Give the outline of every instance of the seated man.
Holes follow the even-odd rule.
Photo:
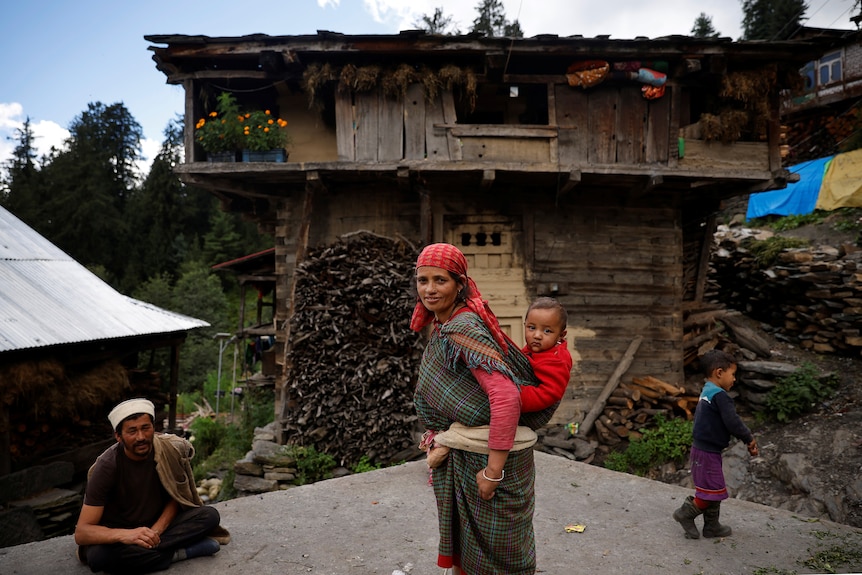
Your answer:
[[[229,542],[229,534],[220,525],[220,515],[215,508],[203,505],[197,492],[190,464],[195,449],[188,441],[175,435],[155,434],[153,402],[145,399],[131,399],[118,404],[108,416],[118,442],[104,451],[89,470],[83,505],[76,527],[74,538],[78,546],[78,558],[94,572],[102,571],[121,574],[147,573],[168,568],[173,561],[215,554],[219,549],[219,544]]]

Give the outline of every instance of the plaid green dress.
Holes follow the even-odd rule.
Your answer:
[[[486,502],[479,497],[475,475],[487,465],[487,455],[453,449],[444,464],[432,471],[432,482],[437,503],[440,537],[438,565],[443,568],[460,565],[465,575],[533,575],[536,565],[533,524],[535,468],[532,449],[510,452],[505,467],[505,479],[497,488],[494,497]],[[469,370],[479,367],[489,372],[498,371],[520,385],[538,385],[527,359],[513,342],[505,355],[478,316],[474,312],[464,311],[453,316],[443,325],[436,325],[422,358],[414,399],[420,420],[427,430],[443,431],[456,421],[468,426],[486,425],[490,423],[490,405],[488,397]],[[557,405],[542,412],[522,414],[520,424],[536,429],[547,423]]]

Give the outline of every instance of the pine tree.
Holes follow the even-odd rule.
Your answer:
[[[414,26],[418,29],[424,30],[429,34],[452,35],[457,35],[461,32],[453,25],[452,17],[444,15],[442,7],[436,7],[433,16],[424,15],[418,20],[414,21]]]
[[[743,18],[743,40],[767,40],[774,41],[791,39],[797,32],[808,8],[804,0],[742,0]]]
[[[510,22],[507,20],[501,0],[482,0],[476,8],[478,15],[474,21],[471,31],[475,33],[479,33],[489,37],[523,37],[523,33],[517,20]]]
[[[692,36],[698,38],[718,38],[721,34],[715,30],[712,22],[712,18],[702,11],[695,21],[691,33]]]

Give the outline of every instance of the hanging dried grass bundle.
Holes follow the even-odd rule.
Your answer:
[[[747,129],[750,122],[750,117],[749,113],[743,110],[726,110],[721,113],[719,117],[719,123],[721,128],[721,132],[719,138],[723,143],[729,143],[741,140],[743,135]]]
[[[324,106],[321,95],[321,91],[324,85],[338,79],[337,70],[328,63],[322,64],[313,63],[308,66],[304,72],[302,82],[303,88],[307,95],[309,102],[309,108],[321,110]]]
[[[341,92],[348,92],[354,89],[356,83],[357,67],[352,64],[347,64],[341,68],[338,80],[338,90]]]
[[[412,65],[406,64],[402,64],[393,70],[390,70],[383,74],[381,81],[381,85],[384,95],[391,98],[405,97],[409,86],[418,81],[419,76],[416,70]]]
[[[701,134],[704,141],[711,141],[720,140],[722,132],[720,120],[718,116],[708,113],[701,114],[699,122],[701,127]]]
[[[441,88],[441,82],[437,74],[427,66],[421,65],[418,71],[419,81],[423,84],[425,91],[425,97],[427,101],[433,104],[436,100]]]
[[[774,88],[777,80],[777,73],[774,66],[769,68],[751,71],[732,72],[722,77],[722,87],[719,93],[719,97],[731,99],[741,102],[749,109],[761,109]]]
[[[381,74],[381,66],[373,65],[357,68],[354,81],[353,88],[357,92],[365,92],[370,91],[376,88]]]
[[[464,84],[464,75],[462,69],[454,65],[446,65],[440,69],[437,75],[440,83],[444,89],[450,91],[457,85],[459,86]]]

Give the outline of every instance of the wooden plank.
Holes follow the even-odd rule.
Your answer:
[[[425,134],[426,158],[431,161],[448,161],[450,158],[446,134],[447,130],[443,128],[436,127],[437,124],[446,124],[443,112],[442,98],[438,95],[435,101],[426,105],[425,118]]]
[[[462,158],[469,161],[510,161],[548,163],[550,145],[548,139],[532,139],[493,137],[460,137]]]
[[[647,122],[645,140],[645,152],[644,159],[646,163],[667,163],[668,159],[670,137],[669,130],[670,98],[666,95],[658,99],[649,101],[647,108]]]
[[[378,125],[379,117],[378,112],[379,104],[377,91],[359,93],[355,94],[355,135],[356,161],[377,161],[379,129]]]
[[[481,137],[526,138],[552,138],[557,136],[557,127],[545,127],[510,125],[500,125],[472,124],[468,125],[442,126],[450,129],[453,134],[458,137]]]
[[[615,130],[616,126],[616,109],[618,102],[618,89],[604,89],[589,93],[589,141],[588,158],[590,163],[609,164],[616,162]]]
[[[670,109],[668,133],[668,141],[669,151],[667,163],[668,167],[673,168],[677,167],[679,159],[679,132],[680,126],[688,125],[691,123],[690,118],[690,109],[688,96],[684,97],[684,93],[681,87],[667,83],[664,97],[670,99]]]
[[[379,91],[378,110],[379,115],[378,126],[378,148],[377,157],[379,161],[399,161],[404,158],[404,135],[405,127],[404,123],[406,113],[404,99],[399,96],[397,99],[387,98]]]
[[[642,336],[636,336],[632,341],[616,368],[609,378],[604,388],[590,411],[585,417],[578,430],[578,435],[585,436],[590,432],[594,423],[604,407],[607,399],[619,383],[620,379],[630,366],[643,338]]]
[[[441,92],[441,98],[444,120],[447,125],[452,125],[457,123],[457,117],[453,94],[451,90]],[[462,154],[460,141],[451,131],[447,129],[446,134],[450,160],[462,160]]]
[[[404,120],[404,157],[409,160],[425,159],[426,155],[425,144],[426,104],[424,86],[419,83],[408,86],[407,95],[403,108]]]
[[[184,102],[184,116],[188,121],[185,122],[183,137],[183,141],[185,153],[185,162],[190,163],[199,160],[195,155],[195,144],[196,140],[194,136],[195,130],[194,122],[199,118],[203,116],[194,86],[194,82],[190,79],[183,80],[183,86],[185,95]],[[204,150],[198,147],[202,155]],[[193,121],[187,119],[194,119]]]
[[[558,157],[560,165],[578,165],[588,161],[588,96],[581,90],[575,90],[566,85],[557,85],[555,89],[556,115],[558,128]]]
[[[639,164],[644,162],[645,121],[647,110],[647,102],[642,96],[639,89],[624,88],[619,91],[619,104],[616,109],[615,137],[616,145],[616,162],[623,164]]]
[[[679,168],[692,170],[711,169],[723,168],[729,170],[726,176],[731,177],[735,173],[747,171],[764,171],[769,169],[770,155],[769,144],[765,142],[737,142],[730,144],[686,139],[684,143],[685,154],[679,161]]]
[[[352,93],[339,91],[335,92],[336,140],[338,161],[351,162],[355,161],[356,156],[355,151],[355,127],[354,110]]]

